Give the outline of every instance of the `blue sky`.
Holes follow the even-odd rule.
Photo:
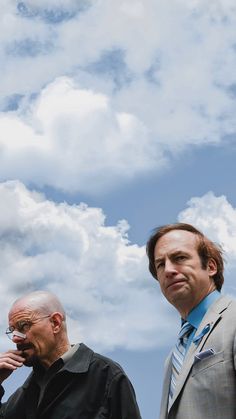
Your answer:
[[[178,314],[161,297],[158,285],[148,273],[145,252],[146,240],[155,226],[180,220],[194,224],[225,249],[226,269],[224,292],[236,295],[236,289],[233,279],[236,272],[236,205],[235,182],[236,134],[235,114],[236,92],[236,7],[233,0],[175,0],[168,2],[161,0],[29,0],[23,1],[7,0],[1,5],[0,66],[0,201],[1,288],[0,299],[2,314],[0,325],[2,331],[1,346],[4,350],[10,344],[4,336],[9,305],[20,295],[30,290],[42,288],[51,290],[59,296],[67,309],[71,341],[83,341],[99,352],[107,354],[122,364],[131,379],[136,391],[143,419],[154,419],[158,417],[164,360],[175,339],[179,321]],[[25,368],[12,375],[6,384],[6,396],[22,381],[29,371]]]

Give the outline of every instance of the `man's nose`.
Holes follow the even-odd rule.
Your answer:
[[[176,266],[170,259],[166,259],[165,264],[165,273],[167,276],[172,275],[176,273],[177,273]]]
[[[16,330],[14,330],[12,338],[12,341],[17,344],[18,343],[23,342],[21,341],[26,339],[26,335]]]

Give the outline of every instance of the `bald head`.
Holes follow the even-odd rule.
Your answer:
[[[13,333],[13,341],[16,345],[18,350],[22,351],[23,356],[25,359],[24,364],[27,366],[33,366],[39,363],[47,368],[69,349],[70,345],[67,334],[64,309],[60,301],[53,293],[46,291],[34,291],[19,298],[13,303],[8,316],[9,326],[20,333]]]
[[[61,313],[65,321],[66,314],[65,316],[65,311],[62,305],[57,296],[52,293],[48,291],[44,291],[38,290],[40,291],[34,291],[23,296],[17,299],[13,304],[10,310],[10,313],[14,308],[14,310],[23,305],[29,309],[43,315],[48,315],[54,312],[58,312]]]

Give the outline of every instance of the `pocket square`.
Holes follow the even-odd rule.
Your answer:
[[[214,349],[210,348],[211,349],[208,349],[204,351],[197,353],[194,357],[194,363],[198,362],[209,357],[210,356],[214,355],[215,353]]]

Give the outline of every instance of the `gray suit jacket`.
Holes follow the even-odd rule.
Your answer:
[[[236,302],[229,297],[225,296],[221,296],[216,302],[211,305],[204,317],[197,331],[195,337],[199,334],[208,323],[212,326],[209,331],[198,344],[192,343],[187,353],[177,385],[175,394],[168,412],[168,400],[169,386],[171,374],[171,354],[168,358],[165,365],[165,373],[163,387],[163,392],[161,406],[160,419],[236,419]],[[210,348],[215,352],[210,355],[210,351],[205,353],[205,359],[203,352]],[[200,360],[196,358],[197,353],[201,353]]]

